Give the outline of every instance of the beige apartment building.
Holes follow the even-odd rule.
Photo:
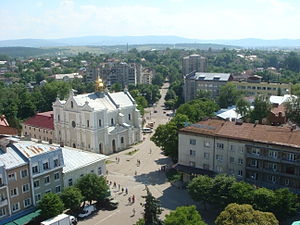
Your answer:
[[[183,173],[184,181],[188,181],[193,177],[202,174],[213,175],[222,173],[234,176],[239,180],[243,180],[256,185],[271,188],[287,187],[297,193],[300,193],[300,131],[294,129],[289,127],[278,127],[265,125],[226,121],[214,119],[210,119],[182,128],[179,132],[179,148],[177,169]]]
[[[182,72],[183,76],[184,76],[191,73],[192,72],[205,72],[207,67],[207,63],[206,58],[198,54],[194,54],[187,56],[183,57],[182,62]]]

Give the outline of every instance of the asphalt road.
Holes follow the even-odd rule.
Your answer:
[[[146,134],[144,141],[134,146],[129,149],[109,156],[107,167],[108,173],[106,177],[108,181],[112,183],[110,187],[112,195],[115,199],[119,201],[119,207],[112,211],[107,211],[101,210],[89,217],[79,222],[80,225],[134,225],[138,219],[143,217],[143,213],[144,209],[141,205],[145,202],[142,196],[146,196],[145,185],[147,185],[152,195],[158,199],[163,209],[162,218],[172,210],[178,206],[195,204],[188,196],[187,192],[171,185],[167,180],[164,172],[160,170],[163,165],[172,166],[171,160],[162,154],[161,149],[154,144],[150,139],[151,134]],[[165,84],[161,90],[161,98],[156,106],[146,109],[147,113],[145,116],[146,120],[155,122],[154,129],[160,124],[165,124],[169,119],[163,108],[164,98],[169,84]],[[134,194],[135,203],[129,202],[128,198],[132,198]],[[131,155],[127,153],[137,150]],[[128,194],[124,193],[126,188],[128,189]],[[116,187],[112,187],[114,183],[116,183]],[[158,113],[153,113],[155,109]],[[122,193],[122,187],[124,190]]]

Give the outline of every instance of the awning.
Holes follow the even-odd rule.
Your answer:
[[[180,172],[186,173],[189,174],[206,175],[210,176],[214,176],[216,173],[213,171],[203,169],[189,166],[187,166],[179,164],[176,164],[172,167],[174,168]]]
[[[24,225],[26,224],[36,217],[40,215],[41,210],[37,210],[33,212],[26,215],[15,220],[5,224],[6,225]]]

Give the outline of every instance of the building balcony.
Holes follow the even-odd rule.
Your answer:
[[[246,170],[252,171],[255,172],[263,173],[267,174],[274,175],[282,177],[298,179],[300,178],[299,175],[298,176],[295,172],[294,174],[290,173],[283,172],[278,169],[266,168],[256,167],[246,166]]]
[[[264,155],[258,154],[254,154],[248,153],[247,152],[246,157],[260,160],[264,160],[273,162],[282,163],[282,159],[281,158],[277,158]]]
[[[8,199],[3,199],[1,200],[0,201],[0,207],[4,207],[4,206],[8,205]]]

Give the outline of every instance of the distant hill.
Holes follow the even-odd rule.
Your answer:
[[[0,47],[0,55],[4,55],[12,57],[24,57],[24,58],[41,56],[55,54],[56,51],[57,53],[57,49],[54,48],[50,49],[33,48],[29,47]]]
[[[134,45],[157,44],[171,44],[171,45],[184,43],[189,44],[214,44],[236,46],[243,48],[268,48],[272,47],[285,48],[295,48],[300,47],[300,39],[289,39],[267,40],[251,38],[246,39],[232,40],[205,40],[191,39],[182,37],[174,36],[87,36],[83,37],[78,37],[55,39],[26,39],[8,40],[4,40],[0,41],[0,47],[13,47],[17,46],[22,47],[48,47],[71,46],[100,46],[127,45],[125,44]]]

